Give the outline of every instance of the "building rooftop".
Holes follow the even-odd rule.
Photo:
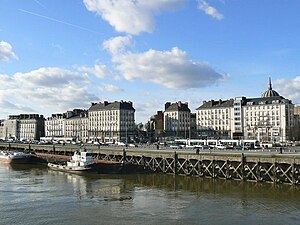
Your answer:
[[[276,104],[288,102],[288,103],[292,103],[291,100],[286,99],[278,94],[279,93],[272,89],[271,77],[270,79],[269,77],[269,85],[268,90],[263,93],[261,97],[255,98],[250,98],[242,97],[242,104],[243,106],[248,105],[253,105],[272,104]],[[214,108],[218,108],[233,107],[234,101],[234,99],[224,100],[219,99],[221,100],[216,101],[216,100],[205,101],[204,100],[202,105],[195,110],[197,110]]]
[[[44,119],[44,116],[43,115],[35,114],[21,114],[17,115],[9,115],[8,119],[11,120],[15,120],[30,119]]]
[[[271,78],[269,78],[269,86],[268,90],[263,93],[261,97],[264,98],[272,97],[281,96],[278,94],[279,93],[272,89],[272,87]]]
[[[180,101],[179,101],[175,103],[170,104],[172,103],[168,102],[165,105],[165,112],[176,111],[186,111],[190,112],[190,109],[188,107],[188,103],[183,103]]]
[[[209,108],[224,108],[233,107],[234,100],[233,99],[225,100],[221,100],[221,99],[217,101],[213,100],[207,101],[203,101],[203,104],[199,107],[195,110],[197,110]]]
[[[127,110],[131,110],[135,111],[135,110],[132,105],[132,102],[128,101],[130,102],[123,101],[117,102],[119,101],[112,102],[110,103],[106,101],[97,103],[92,103],[92,105],[89,109],[89,111],[94,111],[111,110],[121,110],[119,109]]]
[[[273,97],[268,97],[252,98],[246,98],[242,103],[242,105],[253,105],[270,104],[283,103],[287,101],[291,103],[291,101],[281,96],[271,96]]]

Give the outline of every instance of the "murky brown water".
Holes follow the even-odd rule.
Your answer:
[[[105,224],[220,224],[300,224],[300,188],[287,185],[279,185],[220,180],[158,174],[144,175],[96,175],[82,176],[48,170],[47,168],[33,165],[12,167],[5,165],[0,165],[0,224],[42,224],[46,225],[55,224],[69,225]]]

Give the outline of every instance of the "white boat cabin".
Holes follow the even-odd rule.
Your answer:
[[[86,152],[82,152],[76,151],[72,157],[70,161],[67,162],[67,166],[70,167],[72,167],[77,166],[75,167],[81,166],[79,167],[89,166],[93,164],[94,164],[94,160],[92,154],[93,153]]]

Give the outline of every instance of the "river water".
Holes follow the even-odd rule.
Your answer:
[[[12,167],[0,164],[0,224],[10,225],[65,225],[128,224],[156,225],[161,224],[209,224],[213,225],[222,224],[273,224],[300,224],[300,188],[287,185],[276,185],[270,184],[220,180],[207,178],[187,177],[161,174],[123,175],[95,175],[83,176],[48,170],[46,167],[34,165],[21,165]]]

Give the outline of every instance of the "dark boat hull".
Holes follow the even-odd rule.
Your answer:
[[[23,156],[25,157],[14,158],[6,157],[0,157],[0,163],[11,164],[24,164],[31,163],[31,156],[25,156],[27,157]]]

